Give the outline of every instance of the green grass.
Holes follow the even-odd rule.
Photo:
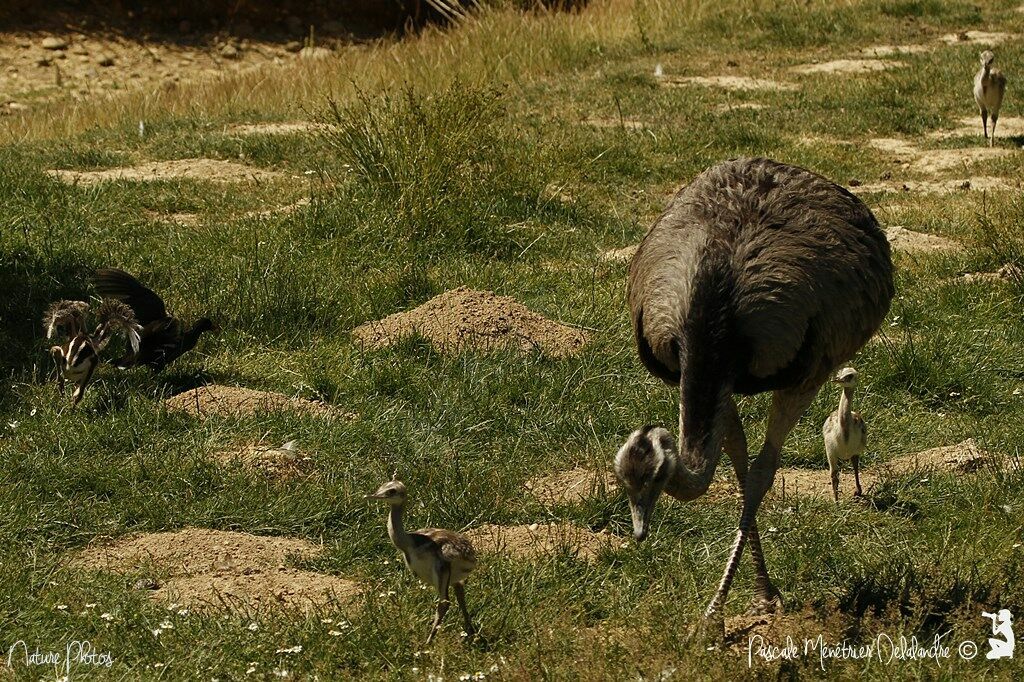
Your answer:
[[[551,516],[523,492],[528,478],[581,465],[605,466],[630,430],[648,422],[675,426],[675,394],[645,374],[636,357],[625,305],[625,266],[601,262],[600,250],[636,243],[677,187],[710,164],[733,155],[765,155],[811,168],[838,181],[912,177],[865,143],[872,137],[907,137],[924,148],[977,145],[977,139],[929,140],[924,135],[974,112],[969,89],[978,47],[959,45],[897,57],[909,67],[867,76],[797,76],[788,67],[877,44],[934,43],[939,35],[969,29],[1017,31],[1020,19],[1011,2],[778,2],[613,2],[568,15],[490,10],[471,24],[397,45],[360,48],[340,62],[243,99],[230,94],[247,80],[194,88],[195,103],[147,103],[147,135],[138,138],[138,101],[127,95],[86,126],[86,111],[51,135],[41,125],[12,123],[0,152],[0,371],[0,633],[47,651],[84,638],[116,659],[111,669],[72,671],[101,678],[272,679],[279,668],[298,678],[449,679],[497,667],[490,679],[650,679],[673,667],[677,677],[818,677],[817,659],[747,665],[746,647],[708,653],[685,639],[717,585],[739,513],[734,502],[664,503],[649,543],[615,548],[591,564],[563,554],[530,562],[488,555],[467,588],[482,638],[463,644],[453,616],[430,654],[421,653],[433,603],[395,559],[379,509],[361,500],[396,470],[410,487],[412,524],[457,528],[484,523],[531,523]],[[982,470],[974,475],[899,476],[879,486],[873,507],[808,500],[766,503],[759,515],[770,569],[794,620],[851,641],[868,642],[879,633],[983,642],[989,631],[981,609],[1009,608],[1024,623],[1024,477],[1018,472]],[[881,340],[865,347],[855,361],[864,383],[857,402],[872,432],[867,468],[904,454],[973,437],[987,450],[1019,460],[1024,426],[1022,282],[963,284],[957,274],[1024,263],[1024,205],[1016,194],[971,192],[947,196],[869,196],[879,220],[960,240],[967,248],[951,255],[897,255],[897,294]],[[281,611],[176,616],[132,588],[132,579],[70,569],[70,554],[93,540],[189,525],[309,538],[327,549],[310,567],[364,581],[367,593],[353,608],[331,606],[306,616]],[[184,319],[212,313],[225,330],[158,376],[103,368],[77,411],[56,397],[39,317],[50,300],[88,294],[88,273],[100,266],[124,267],[148,281]],[[551,318],[595,330],[581,355],[563,360],[505,352],[444,355],[416,338],[378,352],[360,348],[351,329],[462,284],[510,295]],[[92,169],[194,155],[236,160],[283,172],[290,179],[258,186],[171,182],[68,187],[44,174],[50,168]],[[360,415],[353,422],[287,414],[198,421],[163,411],[159,398],[200,382],[225,383],[320,399]],[[832,661],[827,672],[845,678],[1012,679],[1024,671],[1019,647],[1016,661],[901,662]],[[295,439],[314,458],[314,476],[280,484],[214,462],[210,453],[233,443]],[[731,93],[710,89],[661,87],[652,74],[657,63],[670,75],[749,75],[800,83],[799,91]],[[825,390],[786,442],[785,466],[825,467],[820,427],[837,397]],[[629,536],[629,514],[623,498],[556,508],[559,518]],[[295,118],[299,114],[331,125],[320,134],[238,137],[224,132],[231,122]],[[752,449],[758,445],[768,404],[763,396],[741,405]],[[1019,152],[973,171],[1016,179],[1024,168]],[[726,611],[742,613],[753,590],[745,562]],[[243,214],[307,197],[312,201],[292,213],[250,218]],[[997,51],[1011,78],[1024,50],[1012,40]],[[588,118],[644,120],[645,129],[585,125]],[[199,214],[196,225],[174,226],[157,218],[176,211]],[[717,110],[745,100],[764,103],[764,110]],[[15,665],[15,676],[36,679],[47,670]],[[339,637],[323,618],[352,623]],[[1017,114],[1012,84],[1004,116]],[[168,617],[175,629],[150,634]]]

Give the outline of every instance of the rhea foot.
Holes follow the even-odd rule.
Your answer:
[[[756,594],[751,604],[746,613],[749,616],[775,614],[783,610],[783,602],[781,594],[773,584],[768,583],[766,587],[761,588]]]

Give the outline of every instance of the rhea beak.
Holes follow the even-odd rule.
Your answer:
[[[639,498],[635,499],[631,496],[629,502],[631,513],[634,537],[637,542],[641,542],[645,540],[649,533],[650,527],[650,521],[655,504],[655,498],[647,499]]]

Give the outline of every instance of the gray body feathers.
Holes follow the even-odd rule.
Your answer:
[[[820,385],[838,365],[851,357],[875,332],[888,310],[893,291],[890,249],[885,236],[868,208],[848,191],[809,171],[764,159],[733,159],[708,169],[683,188],[646,236],[632,262],[629,274],[629,304],[641,359],[651,373],[671,384],[679,383],[687,362],[699,384],[702,375],[715,375],[716,389],[745,394],[791,387]]]

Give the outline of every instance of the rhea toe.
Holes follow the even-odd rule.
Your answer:
[[[476,565],[477,560],[475,551],[469,539],[463,535],[445,529],[425,528],[411,533],[404,531],[403,514],[407,497],[406,487],[401,481],[393,480],[365,498],[385,501],[390,507],[387,525],[389,537],[396,548],[400,550],[406,565],[421,581],[434,587],[439,597],[434,619],[426,643],[430,644],[438,631],[450,606],[448,589],[453,588],[460,609],[464,618],[464,626],[467,634],[474,634],[474,629],[465,599],[465,581]]]

